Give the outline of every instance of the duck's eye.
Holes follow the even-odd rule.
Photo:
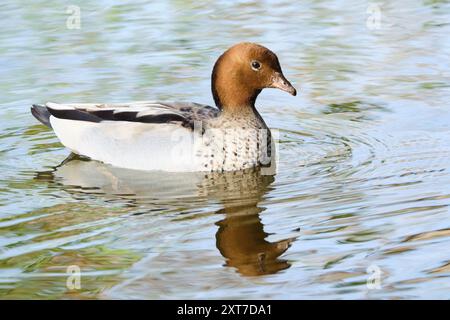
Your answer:
[[[254,60],[251,62],[251,66],[253,70],[258,71],[261,67],[261,63],[258,61]]]

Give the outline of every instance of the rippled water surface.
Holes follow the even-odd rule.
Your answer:
[[[450,4],[446,1],[405,1],[383,2],[379,24],[373,3],[362,1],[213,1],[173,1],[131,2],[113,5],[108,1],[77,1],[81,10],[81,29],[66,29],[66,3],[58,1],[3,1],[0,5],[0,120],[0,298],[299,298],[368,299],[450,298]],[[279,130],[279,173],[267,177],[254,171],[223,174],[173,174],[129,171],[78,158],[65,160],[69,154],[50,130],[40,124],[29,114],[29,105],[38,102],[115,102],[135,100],[182,100],[213,104],[209,87],[210,70],[217,56],[235,41],[258,41],[277,52],[286,76],[300,91],[296,98],[272,89],[261,93],[257,106],[270,127]],[[67,287],[69,265],[81,269],[81,289]]]

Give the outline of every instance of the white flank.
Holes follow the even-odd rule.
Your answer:
[[[51,116],[50,121],[53,128],[61,143],[74,152],[118,167],[141,170],[159,170],[173,172],[188,172],[204,170],[195,155],[194,138],[195,133],[191,130],[175,124],[156,124],[121,121],[104,121],[99,123],[62,119]]]

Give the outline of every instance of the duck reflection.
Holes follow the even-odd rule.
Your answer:
[[[246,207],[231,207],[217,212],[226,214],[226,218],[218,222],[219,229],[216,234],[217,246],[221,254],[225,257],[227,261],[226,265],[234,267],[242,274],[248,276],[271,274],[290,267],[289,261],[277,258],[287,250],[294,238],[271,243],[265,240],[268,235],[264,230],[259,214],[263,209],[256,207],[244,206]]]
[[[266,209],[258,205],[271,188],[274,176],[262,175],[258,169],[235,172],[217,173],[181,173],[145,172],[116,168],[95,161],[91,161],[72,155],[51,171],[37,173],[36,179],[54,183],[72,194],[96,194],[96,197],[106,197],[108,201],[112,199],[127,199],[127,204],[152,209],[153,205],[164,204],[164,208],[176,208],[181,201],[184,207],[204,205],[205,201],[213,200],[222,204],[223,208],[215,212],[225,217],[216,223],[218,230],[216,234],[216,242],[217,248],[226,261],[225,266],[234,267],[241,274],[247,276],[255,276],[275,273],[290,267],[290,263],[286,260],[279,258],[290,246],[296,238],[291,238],[274,242],[270,242],[266,240],[269,234],[264,231],[264,227],[259,214]]]
[[[202,189],[207,191],[209,195],[221,201],[224,207],[215,213],[224,215],[224,218],[216,223],[219,228],[216,234],[216,244],[219,251],[226,260],[226,265],[236,268],[242,275],[251,276],[270,274],[289,268],[290,264],[287,260],[278,258],[290,247],[295,238],[291,238],[275,242],[270,242],[265,239],[270,235],[264,231],[264,226],[259,215],[266,208],[258,206],[264,196],[271,188],[274,177],[269,175],[262,175],[259,170],[251,170],[207,175]]]

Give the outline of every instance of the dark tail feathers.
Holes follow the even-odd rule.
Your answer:
[[[51,115],[46,106],[42,105],[34,104],[33,105],[31,108],[31,112],[33,116],[43,124],[50,128],[51,128],[51,125],[49,120],[50,116]]]

